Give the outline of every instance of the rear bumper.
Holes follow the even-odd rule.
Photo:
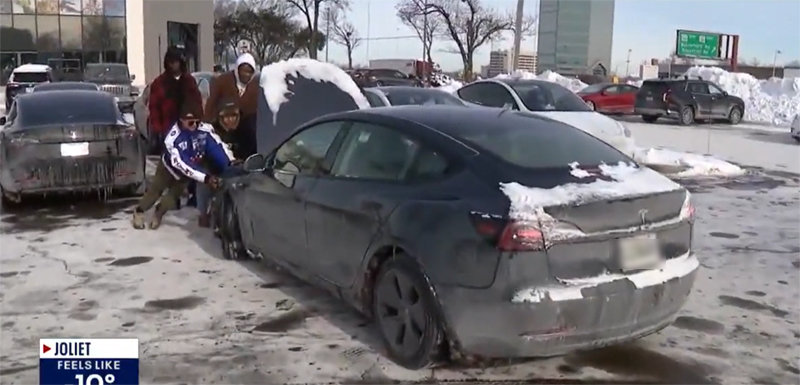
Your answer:
[[[76,192],[126,188],[137,186],[145,182],[144,158],[127,160],[121,159],[91,159],[27,162],[11,168],[4,168],[0,174],[0,179],[4,192],[12,194],[40,194],[54,192]]]
[[[666,109],[635,107],[633,112],[637,115],[646,115],[664,117],[678,118],[679,114],[678,111]]]
[[[571,280],[558,286],[526,288],[510,294],[505,300],[499,301],[486,294],[491,289],[470,289],[451,287],[436,288],[448,323],[464,353],[488,357],[543,357],[563,354],[575,350],[600,347],[605,345],[633,340],[655,332],[669,325],[685,302],[692,288],[699,264],[695,256],[687,253],[683,256],[669,260],[663,269],[627,275],[608,275],[593,277],[589,280]]]

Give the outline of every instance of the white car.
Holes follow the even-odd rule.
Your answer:
[[[40,64],[24,64],[14,69],[8,80],[5,92],[5,104],[6,111],[9,111],[12,103],[15,97],[20,94],[29,93],[33,92],[34,87],[38,84],[52,82],[53,78],[52,68],[46,65]]]
[[[800,143],[800,114],[796,114],[793,121],[791,125],[791,136]]]
[[[488,107],[508,108],[532,113],[565,123],[580,129],[604,141],[628,156],[632,156],[634,151],[634,143],[630,132],[623,124],[606,116],[591,110],[581,98],[566,88],[555,83],[541,80],[528,80],[512,78],[499,79],[495,78],[473,82],[459,89],[456,93],[458,97],[470,103]]]

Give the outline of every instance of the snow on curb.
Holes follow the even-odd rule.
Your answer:
[[[370,107],[366,98],[356,84],[348,74],[338,67],[332,64],[304,58],[291,58],[263,67],[260,77],[260,83],[269,107],[273,114],[273,123],[277,122],[277,114],[282,103],[288,102],[289,84],[285,77],[290,75],[296,78],[300,76],[320,82],[331,82],[345,92],[349,94],[361,110]]]
[[[736,176],[744,174],[745,170],[736,165],[714,157],[709,155],[703,155],[676,151],[663,148],[637,148],[634,152],[634,159],[638,162],[648,166],[654,167],[658,166],[679,167],[684,170],[675,174],[675,176],[682,177],[705,176]]]
[[[717,67],[694,66],[688,69],[686,75],[690,77],[701,77],[717,84],[730,94],[742,98],[745,104],[745,110],[744,121],[763,122],[783,126],[788,126],[796,114],[800,114],[800,78],[774,78],[767,80],[759,80],[747,73],[732,73]]]

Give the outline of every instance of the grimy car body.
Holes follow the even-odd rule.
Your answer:
[[[5,198],[18,202],[25,194],[43,194],[57,192],[123,190],[127,192],[141,191],[145,181],[145,154],[141,137],[130,123],[123,121],[113,96],[103,92],[78,90],[38,92],[18,96],[7,116],[2,118],[4,126],[0,132],[0,187]]]
[[[404,106],[368,109],[326,115],[302,126],[270,153],[251,156],[243,165],[248,174],[231,180],[223,194],[221,232],[226,256],[236,258],[248,255],[266,257],[300,277],[326,288],[375,319],[390,357],[407,368],[419,368],[436,361],[443,352],[490,357],[550,356],[639,338],[669,326],[689,295],[699,263],[691,250],[693,211],[687,190],[654,171],[639,166],[612,147],[572,126],[526,112],[478,108]],[[619,187],[621,193],[604,197],[587,191],[594,181]],[[547,200],[565,191],[575,191],[562,200]],[[620,176],[625,169],[631,180]]]

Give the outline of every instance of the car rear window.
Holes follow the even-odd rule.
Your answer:
[[[596,166],[604,163],[609,164],[616,164],[621,161],[630,162],[631,160],[607,144],[580,130],[564,124],[549,122],[539,125],[533,123],[529,125],[501,126],[490,129],[474,130],[464,130],[459,135],[465,140],[513,165],[525,168],[535,169],[565,167],[569,164],[575,162],[585,166]]]
[[[119,120],[118,108],[113,98],[75,97],[69,97],[70,91],[51,91],[53,92],[37,93],[37,95],[48,95],[56,93],[65,93],[67,97],[46,97],[33,100],[20,100],[18,113],[23,127],[59,124],[64,125],[86,123],[113,124]]]
[[[48,81],[48,76],[46,72],[14,72],[12,76],[13,76],[13,82],[20,83],[39,83]]]

